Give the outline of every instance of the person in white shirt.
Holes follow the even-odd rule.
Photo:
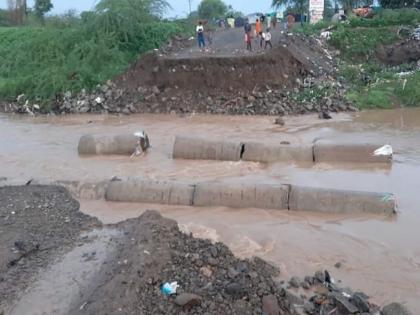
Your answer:
[[[199,21],[198,26],[197,24],[196,30],[198,42],[199,48],[205,48],[205,42],[204,31],[204,27],[201,21]]]
[[[265,46],[264,50],[265,49],[268,47],[266,46],[270,46],[270,48],[274,48],[273,47],[271,42],[272,36],[270,32],[270,30],[268,27],[265,33],[263,33],[263,37],[265,41]]]

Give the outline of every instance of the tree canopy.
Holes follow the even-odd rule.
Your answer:
[[[382,7],[392,9],[407,7],[410,7],[414,5],[416,1],[414,0],[380,0],[380,3]]]
[[[281,7],[279,6],[284,6],[289,8],[291,7],[298,11],[301,14],[308,11],[309,7],[309,0],[273,0],[272,3],[272,7],[277,8]]]
[[[170,4],[165,0],[101,0],[96,6],[96,11],[102,13],[108,12],[125,16],[130,17],[143,18],[149,16],[154,16],[159,17],[163,15],[167,10],[171,8]]]
[[[228,8],[224,2],[220,0],[202,0],[198,7],[198,14],[200,18],[205,19],[217,19],[225,17],[226,14],[228,10]]]
[[[35,1],[34,10],[35,14],[40,18],[43,18],[46,13],[50,11],[53,7],[53,5],[51,2],[51,0],[37,0]]]

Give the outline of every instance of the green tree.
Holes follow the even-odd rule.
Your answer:
[[[53,3],[52,5],[51,0],[36,0],[35,2],[34,9],[35,15],[39,17],[39,18],[43,20],[44,19],[44,15],[48,12],[53,8]]]
[[[238,11],[236,11],[230,4],[228,7],[228,10],[226,14],[227,17],[231,17],[235,18],[235,19],[240,17],[244,17],[244,14],[242,12]]]
[[[289,7],[287,8],[292,8],[302,15],[303,16],[309,9],[309,0],[273,0],[272,3],[272,7],[277,9],[282,6]],[[303,24],[303,18],[300,23]]]
[[[0,27],[3,26],[10,26],[10,18],[9,14],[6,10],[0,9]]]
[[[228,8],[224,2],[220,0],[202,0],[198,7],[198,13],[200,18],[205,19],[217,19],[225,17],[225,16],[227,12]]]
[[[133,51],[139,47],[155,48],[165,36],[161,36],[162,30],[153,27],[162,22],[160,18],[170,6],[166,0],[101,0],[97,5],[94,12],[84,12],[81,16],[82,22],[87,29],[89,33],[97,34],[100,38],[104,32],[106,37],[113,36],[118,43],[126,49]],[[150,40],[146,43],[142,43],[145,37]],[[166,33],[165,27],[162,32]],[[147,28],[146,25],[152,25]]]
[[[326,20],[330,20],[335,13],[335,9],[334,9],[332,4],[330,0],[325,0],[324,3],[324,11],[323,18]]]
[[[101,13],[108,12],[131,18],[135,17],[135,18],[139,19],[152,16],[161,17],[167,10],[171,8],[170,4],[165,0],[101,0],[96,6],[96,11]]]
[[[7,0],[8,9],[10,17],[10,21],[12,25],[20,25],[24,24],[25,17],[27,16],[27,5],[26,0]]]
[[[412,7],[415,3],[417,1],[413,0],[380,0],[380,2],[381,6],[385,8],[394,9],[406,7]]]

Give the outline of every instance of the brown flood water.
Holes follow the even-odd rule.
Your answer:
[[[320,269],[328,269],[346,285],[363,291],[372,296],[373,301],[381,305],[393,301],[403,302],[416,314],[420,314],[420,193],[420,108],[384,111],[370,111],[352,115],[342,114],[335,116],[333,121],[323,122],[312,116],[286,118],[286,127],[273,126],[273,117],[239,117],[196,115],[184,117],[165,115],[147,115],[123,117],[107,116],[22,117],[0,115],[0,177],[7,177],[9,182],[23,182],[29,178],[94,181],[119,176],[139,176],[157,179],[193,179],[197,181],[215,179],[245,181],[297,183],[312,186],[391,192],[396,194],[399,206],[398,216],[391,218],[362,215],[346,216],[253,209],[199,208],[137,204],[111,203],[82,200],[82,210],[97,217],[106,223],[116,222],[139,215],[146,209],[155,209],[178,221],[184,231],[225,243],[239,256],[246,257],[257,255],[280,267],[284,278],[294,275],[304,276]],[[396,152],[392,168],[382,168],[369,165],[299,165],[278,163],[269,165],[241,162],[195,161],[175,161],[170,158],[175,134],[212,138],[249,139],[273,143],[287,140],[293,143],[305,143],[319,137],[358,141],[372,141],[391,144]],[[152,142],[152,151],[146,156],[132,159],[118,156],[81,158],[77,154],[77,144],[81,134],[115,134],[133,132],[139,129],[147,130]],[[343,262],[341,269],[334,268],[335,262]]]

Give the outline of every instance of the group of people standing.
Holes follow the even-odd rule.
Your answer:
[[[275,28],[277,23],[277,18],[269,16],[262,16],[256,19],[255,28],[254,33],[251,25],[247,19],[244,26],[245,34],[246,49],[252,52],[252,39],[255,38],[260,47],[266,49],[268,47],[272,48],[272,35],[270,31],[271,27]],[[200,49],[205,49],[206,45],[206,40],[210,45],[212,40],[212,36],[211,32],[207,31],[207,39],[205,35],[206,32],[202,21],[199,21],[197,27],[196,25],[196,30],[198,45]],[[267,26],[264,30],[265,24],[267,22]]]
[[[252,51],[252,39],[255,36],[256,39],[259,40],[259,44],[262,49],[264,43],[265,43],[264,48],[265,50],[269,45],[271,49],[273,47],[271,42],[272,36],[270,31],[270,27],[271,21],[266,21],[268,22],[268,26],[264,31],[264,17],[261,17],[261,19],[256,19],[254,36],[253,35],[252,28],[251,24],[247,21],[244,27],[245,33],[245,38],[246,46],[247,50]]]

